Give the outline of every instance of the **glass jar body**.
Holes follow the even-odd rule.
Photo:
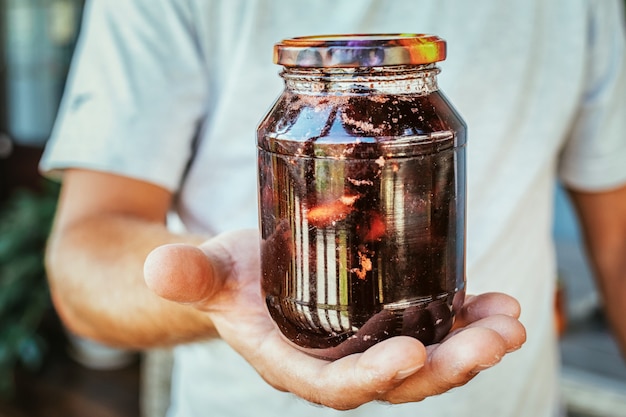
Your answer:
[[[284,73],[286,88],[257,129],[261,245],[262,290],[270,314],[285,337],[299,348],[317,357],[333,359],[364,350],[376,343],[393,336],[409,335],[428,345],[440,341],[452,327],[455,313],[463,302],[465,287],[465,124],[437,87],[435,66],[427,65],[391,68],[317,69],[288,69]]]

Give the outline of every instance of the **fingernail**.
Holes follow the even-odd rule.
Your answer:
[[[518,345],[516,346],[515,346],[511,348],[510,348],[505,352],[508,353],[514,352],[518,350],[522,347],[522,345]]]
[[[489,364],[484,364],[478,365],[469,372],[470,375],[475,375],[482,371],[490,368],[500,362],[501,358],[500,356],[496,356],[496,360]]]
[[[493,366],[491,365],[481,365],[477,366],[468,373],[471,375],[475,375],[486,369],[487,369]]]
[[[424,366],[421,364],[411,368],[401,370],[396,373],[394,377],[395,380],[403,380],[414,374],[422,368]]]

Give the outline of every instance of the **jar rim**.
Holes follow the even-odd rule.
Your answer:
[[[436,35],[403,33],[376,33],[372,34],[337,34],[294,37],[282,40],[274,45],[274,63],[288,67],[318,68],[331,67],[365,67],[407,65],[420,65],[433,63],[445,60],[446,56],[446,41]]]

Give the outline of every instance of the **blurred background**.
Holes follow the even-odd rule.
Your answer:
[[[56,203],[58,185],[45,180],[38,174],[37,165],[55,118],[78,33],[84,0],[0,0],[0,417],[43,416],[90,417],[162,416],[167,403],[171,357],[168,351],[132,352],[118,351],[77,338],[64,330],[50,304],[43,265],[43,251]],[[600,307],[591,272],[586,261],[576,218],[566,195],[557,183],[555,197],[554,236],[557,243],[560,290],[555,307],[561,332],[560,344],[563,364],[561,384],[569,416],[626,417],[626,366],[608,329]]]

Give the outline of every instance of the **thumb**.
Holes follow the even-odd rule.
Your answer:
[[[167,244],[156,248],[148,255],[144,263],[144,278],[147,285],[151,290],[162,298],[181,303],[197,303],[210,298],[221,288],[222,280],[215,272],[214,267],[205,253],[198,247],[186,244]]]

